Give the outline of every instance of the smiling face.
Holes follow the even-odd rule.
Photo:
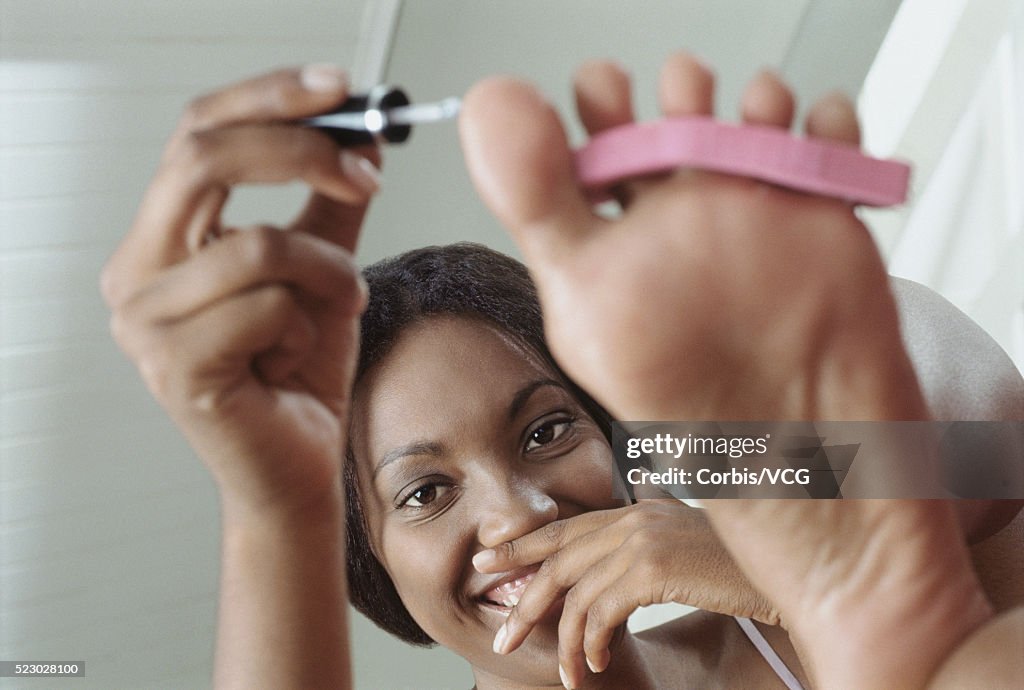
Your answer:
[[[493,637],[523,583],[523,572],[481,576],[470,561],[477,552],[524,535],[552,521],[595,510],[622,506],[611,494],[611,450],[600,429],[566,389],[555,371],[493,327],[466,318],[432,317],[405,330],[389,354],[361,379],[354,394],[351,439],[363,508],[371,544],[413,618],[434,640],[460,654],[480,672],[531,682],[557,682],[557,615],[553,614],[531,634],[523,648],[504,658],[490,651]]]

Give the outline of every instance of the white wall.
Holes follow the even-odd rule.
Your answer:
[[[868,147],[874,154],[904,158],[914,163],[910,204],[895,212],[866,214],[890,260],[891,272],[931,286],[979,323],[1024,370],[1024,0],[905,0],[865,84],[859,103]]]
[[[107,314],[96,288],[100,267],[126,229],[166,137],[187,99],[216,85],[277,65],[319,61],[350,62],[355,48],[362,3],[325,0],[112,1],[0,0],[0,517],[0,659],[86,660],[86,679],[38,682],[38,687],[113,688],[203,687],[209,683],[218,559],[216,500],[206,473],[151,400],[107,336]],[[245,212],[255,214],[281,197],[251,201]],[[7,678],[0,687],[20,686]]]
[[[489,4],[478,0],[406,0],[387,74],[389,82],[406,86],[414,98],[426,100],[462,93],[484,74],[515,74],[536,83],[564,115],[577,142],[583,140],[572,109],[571,75],[580,62],[591,57],[617,60],[635,77],[634,99],[640,118],[657,117],[655,90],[658,67],[669,53],[684,48],[694,52],[714,67],[718,80],[716,103],[718,116],[735,121],[741,88],[759,70],[768,66],[784,73],[804,102],[836,88],[855,96],[900,0],[876,0],[854,3],[844,0],[645,0],[641,3],[618,0],[524,0]],[[404,249],[471,238],[516,255],[515,247],[478,200],[468,180],[452,124],[416,129],[409,145],[386,152],[385,182],[379,202],[372,211],[360,246],[361,260],[374,260]]]

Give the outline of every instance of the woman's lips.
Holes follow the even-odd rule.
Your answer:
[[[523,592],[528,584],[533,578],[535,573],[531,572],[526,574],[504,582],[486,592],[482,597],[487,601],[506,608],[510,608],[516,606],[520,600]]]
[[[490,581],[482,584],[476,591],[475,599],[489,608],[496,609],[507,614],[520,600],[529,582],[533,579],[540,567],[540,563],[511,571],[499,576],[491,576]]]

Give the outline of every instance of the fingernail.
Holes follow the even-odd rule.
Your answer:
[[[368,305],[369,299],[369,287],[361,272],[356,275],[357,281],[357,289],[359,293],[358,311],[359,315],[363,313]]]
[[[343,149],[340,155],[341,169],[345,176],[364,190],[372,194],[379,190],[381,178],[380,171],[366,158]]]
[[[492,647],[493,652],[497,654],[504,654],[505,645],[507,640],[508,632],[505,624],[502,624],[498,630],[494,639]]]
[[[588,667],[596,674],[604,672],[607,668],[610,662],[610,653],[606,648],[604,651],[599,653],[596,658],[596,661],[592,661],[589,656],[585,656]]]
[[[325,63],[318,63],[305,66],[301,71],[300,81],[307,90],[317,92],[336,92],[346,86],[348,81],[346,73],[337,66]]]
[[[496,560],[496,552],[492,549],[489,549],[482,551],[473,556],[472,561],[475,568],[480,571],[493,565]]]
[[[573,690],[570,684],[566,673],[564,669],[560,663],[559,665],[559,673],[561,681],[563,685],[566,690]]]

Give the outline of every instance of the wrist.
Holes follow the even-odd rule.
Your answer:
[[[215,687],[348,687],[349,670],[344,652],[347,644],[347,599],[344,512],[340,494],[336,499],[326,496],[321,500],[298,504],[263,506],[256,511],[251,504],[222,497],[223,523],[220,609],[214,679]]]
[[[221,514],[225,530],[256,531],[264,532],[278,528],[289,531],[295,530],[306,531],[321,529],[334,529],[343,527],[344,513],[344,497],[339,480],[320,490],[289,494],[273,500],[254,500],[251,496],[222,489],[220,495]]]

